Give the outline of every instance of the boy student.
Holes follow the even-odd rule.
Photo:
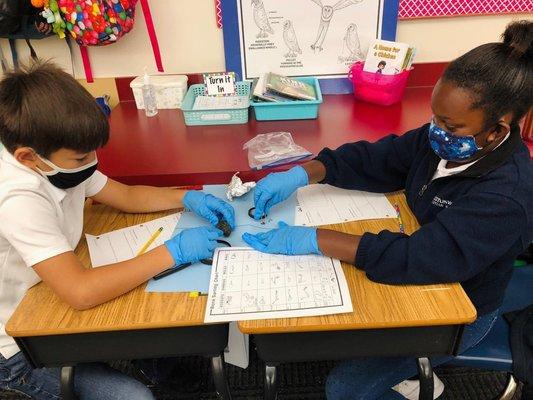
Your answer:
[[[519,21],[509,25],[502,36],[504,43],[490,43],[479,46],[451,62],[434,88],[431,100],[433,115],[428,123],[401,136],[390,135],[375,143],[361,142],[346,144],[335,150],[323,149],[315,160],[285,172],[272,174],[258,182],[255,192],[255,218],[259,218],[275,204],[284,200],[298,188],[311,183],[324,183],[343,188],[385,193],[404,189],[408,203],[422,227],[411,235],[387,231],[359,236],[322,229],[282,225],[277,229],[257,235],[243,234],[244,240],[256,250],[292,255],[313,253],[322,254],[351,263],[365,271],[369,279],[388,284],[431,284],[460,281],[478,311],[478,320],[464,330],[462,352],[478,343],[492,327],[512,273],[513,261],[533,240],[533,166],[528,149],[521,140],[519,122],[533,104],[533,21]],[[418,381],[403,381],[416,374],[415,361],[408,358],[369,358],[341,363],[331,372],[326,387],[328,399],[370,399],[418,398]],[[443,385],[438,381],[436,395],[442,393]],[[433,360],[434,365],[445,362],[445,357]]]
[[[224,201],[201,192],[143,186],[127,186],[107,178],[97,170],[96,149],[106,144],[109,136],[108,121],[90,94],[69,75],[51,64],[37,64],[23,71],[7,74],[0,83],[0,139],[5,148],[0,156],[0,388],[22,392],[36,399],[59,398],[59,370],[55,368],[32,369],[13,340],[5,332],[5,325],[28,288],[43,280],[64,301],[76,309],[87,309],[122,295],[164,270],[173,266],[210,257],[222,232],[213,227],[187,229],[160,246],[134,259],[94,269],[85,269],[73,252],[82,234],[84,200],[88,197],[126,212],[138,213],[174,209],[185,206],[216,225],[221,216],[234,228],[234,209]],[[77,367],[75,379],[75,390],[80,399],[153,399],[151,392],[141,383],[102,364],[88,364]]]

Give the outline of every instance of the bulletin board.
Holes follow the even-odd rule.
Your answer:
[[[399,19],[405,19],[460,16],[517,13],[533,12],[533,0],[400,0],[399,5]]]
[[[322,93],[350,93],[353,89],[351,82],[346,78],[349,68],[353,63],[364,59],[370,42],[375,38],[395,41],[398,11],[398,0],[222,0],[222,19],[226,65],[226,70],[235,72],[240,79],[253,79],[265,72],[274,72],[289,76],[314,76],[319,77]]]

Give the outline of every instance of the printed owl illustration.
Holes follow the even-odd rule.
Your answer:
[[[364,58],[361,49],[360,43],[357,26],[355,23],[350,23],[347,28],[346,33],[343,39],[345,48],[349,50],[349,55],[347,56],[347,60],[356,61],[363,60]]]
[[[258,35],[255,36],[258,38],[264,38],[268,37],[268,33],[273,34],[275,33],[270,25],[268,18],[268,15],[266,11],[262,0],[251,0],[253,11],[254,20],[256,24],[260,31]]]
[[[286,20],[283,24],[283,38],[285,43],[289,50],[285,57],[296,57],[296,53],[303,54],[299,46],[297,38],[294,29],[292,21]]]
[[[311,46],[312,51],[320,51],[324,50],[322,46],[326,36],[331,21],[333,17],[335,11],[340,10],[354,4],[358,4],[364,0],[340,0],[332,6],[327,5],[323,5],[321,0],[311,0],[321,8],[321,17],[318,30],[317,35],[315,42]]]

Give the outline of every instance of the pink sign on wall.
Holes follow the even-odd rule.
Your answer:
[[[399,19],[439,17],[474,15],[516,13],[533,12],[533,0],[400,0],[399,5]]]

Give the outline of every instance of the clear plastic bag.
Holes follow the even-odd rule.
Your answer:
[[[292,136],[289,132],[270,132],[272,133],[260,134],[247,142],[243,146],[243,150],[248,150],[248,158],[249,166],[253,169],[261,169],[267,167],[271,167],[296,161],[310,156],[312,153],[294,142]]]

